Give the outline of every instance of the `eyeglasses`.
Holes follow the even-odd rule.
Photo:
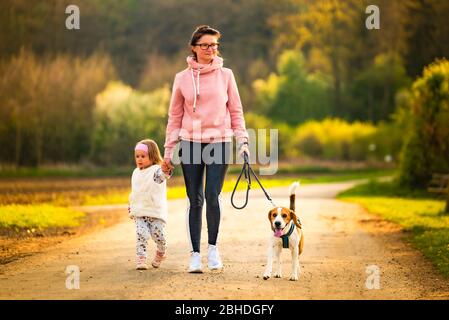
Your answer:
[[[199,46],[202,50],[206,50],[210,48],[213,48],[211,49],[215,50],[219,47],[219,43],[214,43],[210,44],[204,43],[200,43],[202,44],[195,44],[195,46]]]

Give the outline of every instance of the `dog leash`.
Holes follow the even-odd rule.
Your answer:
[[[251,174],[253,175],[265,194],[266,198],[270,201],[274,208],[276,206],[271,198],[267,192],[262,185],[257,176],[254,172],[249,163],[249,161],[248,156],[246,152],[243,153],[244,162],[243,167],[237,180],[233,191],[231,195],[231,203],[234,208],[239,210],[244,208],[247,206],[249,194],[249,190],[251,189]],[[240,208],[235,205],[233,200],[236,189],[240,181],[242,174],[244,174],[247,182],[246,199],[244,204]]]

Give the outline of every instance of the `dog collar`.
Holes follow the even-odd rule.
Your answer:
[[[293,222],[287,234],[281,236],[283,248],[289,248],[289,237],[293,232],[295,228],[295,224]]]

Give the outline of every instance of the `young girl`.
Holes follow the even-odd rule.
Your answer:
[[[136,252],[137,270],[143,270],[148,269],[147,262],[147,243],[150,236],[157,245],[156,254],[151,264],[154,268],[158,268],[166,256],[166,250],[165,225],[167,221],[167,212],[166,179],[171,178],[172,172],[164,173],[161,169],[162,158],[157,144],[152,139],[145,139],[136,144],[135,151],[135,156],[136,168],[133,172],[131,182],[132,189],[129,198],[129,217],[135,220],[136,228]]]

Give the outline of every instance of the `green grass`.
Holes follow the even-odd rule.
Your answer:
[[[370,170],[350,170],[338,171],[334,173],[327,174],[321,175],[315,175],[311,177],[308,177],[301,179],[301,183],[305,184],[320,183],[324,183],[341,182],[354,180],[371,179],[379,178],[384,177],[393,176],[395,172],[393,169],[377,170],[379,169],[374,169]]]
[[[8,228],[12,229],[23,228],[30,228],[43,229],[53,227],[76,227],[80,225],[82,219],[85,215],[84,213],[65,207],[58,207],[47,204],[42,204],[38,205],[8,205],[0,207],[0,228]]]
[[[61,178],[86,177],[96,178],[101,177],[126,177],[132,174],[134,167],[130,166],[116,167],[102,167],[92,166],[66,165],[46,167],[17,167],[0,165],[0,179],[23,178],[34,178],[57,177]],[[318,175],[331,176],[353,177],[357,178],[362,176],[367,177],[376,177],[380,174],[383,175],[392,173],[394,169],[383,169],[371,168],[359,169],[337,168],[332,168],[324,166],[300,166],[296,165],[278,167],[275,175],[291,175],[296,174],[302,176]],[[241,165],[231,165],[227,174],[239,174],[241,170]],[[182,171],[179,165],[175,167],[174,176],[182,176]],[[258,165],[251,166],[255,172],[258,173]]]
[[[402,189],[396,186],[393,182],[383,183],[370,181],[370,183],[357,186],[339,195],[340,199],[347,201],[358,203],[370,212],[378,215],[387,220],[398,224],[405,230],[410,232],[410,236],[407,239],[429,259],[445,277],[449,277],[449,215],[443,213],[445,205],[444,200],[433,199],[428,193],[421,191],[411,191]]]
[[[343,198],[363,196],[361,197],[375,197],[398,198],[407,198],[414,199],[419,198],[426,199],[430,199],[433,197],[429,193],[423,190],[412,190],[406,189],[399,187],[396,183],[392,182],[379,182],[374,179],[370,179],[370,181],[364,184],[361,184],[341,193],[339,197]]]
[[[373,174],[376,175],[383,172],[391,173],[395,170],[393,168],[389,169],[369,168],[334,168],[326,166],[309,166],[287,165],[279,166],[276,172],[276,175],[287,175],[291,174],[306,175],[328,175],[326,176],[335,175],[369,175]],[[228,171],[229,173],[234,174],[239,174],[241,170],[241,166],[231,166]],[[257,166],[252,166],[253,170],[257,173]]]

